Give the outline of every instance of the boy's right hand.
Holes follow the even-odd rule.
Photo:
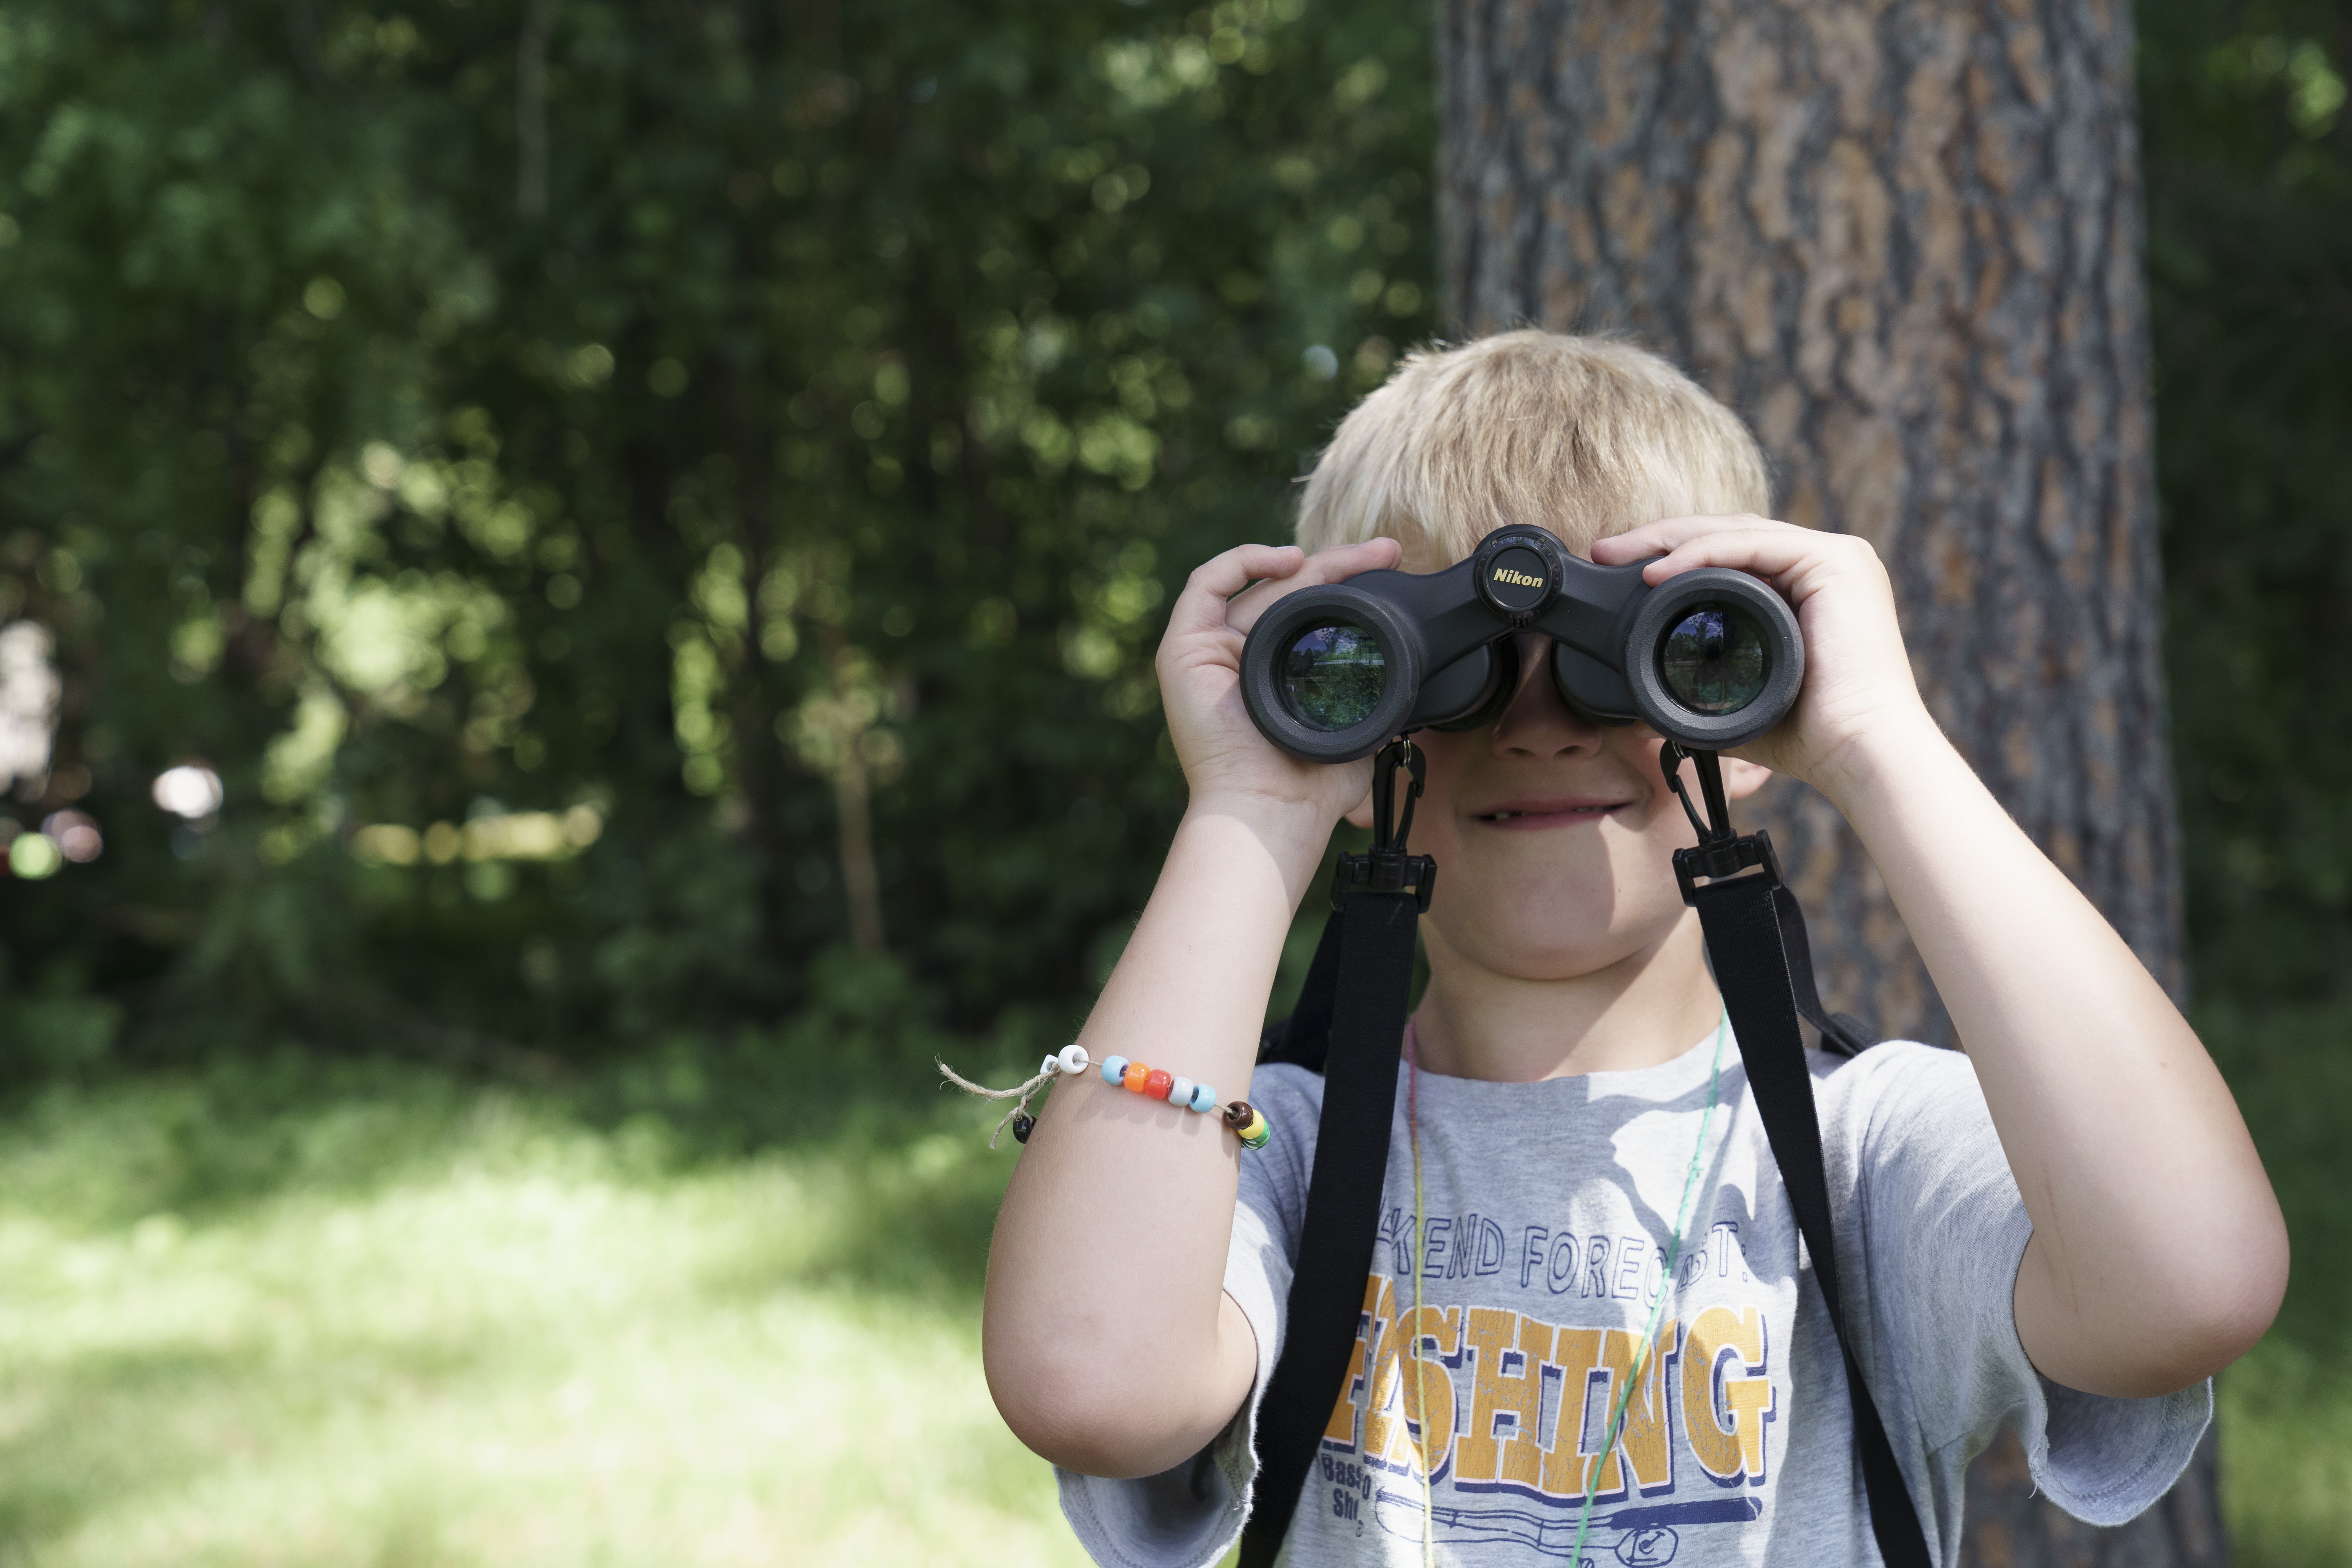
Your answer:
[[[1338,764],[1300,762],[1279,751],[1259,732],[1245,709],[1241,688],[1241,658],[1247,633],[1269,605],[1285,595],[1312,585],[1341,582],[1364,571],[1395,567],[1402,548],[1394,539],[1379,538],[1308,555],[1296,546],[1242,545],[1211,559],[1194,571],[1173,605],[1156,661],[1166,721],[1195,806],[1227,802],[1244,810],[1294,807],[1310,815],[1320,834],[1370,792],[1371,760]]]

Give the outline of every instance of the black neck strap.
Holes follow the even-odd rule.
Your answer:
[[[1434,863],[1403,850],[1422,771],[1408,741],[1386,748],[1375,763],[1376,844],[1370,856],[1342,856],[1333,889],[1334,907],[1292,1017],[1267,1032],[1260,1060],[1291,1062],[1324,1073],[1326,1086],[1281,1353],[1258,1409],[1255,1500],[1241,1542],[1242,1568],[1272,1568],[1311,1470],[1362,1321],[1385,1173],[1417,924],[1433,887]],[[1819,1121],[1797,1019],[1813,1022],[1829,1049],[1852,1056],[1873,1039],[1860,1023],[1821,1005],[1802,918],[1765,833],[1733,836],[1717,757],[1668,744],[1661,760],[1668,781],[1699,830],[1699,845],[1675,856],[1685,901],[1698,909],[1709,955],[1759,1110],[1843,1354],[1858,1458],[1874,1536],[1887,1568],[1930,1568],[1927,1548],[1881,1418],[1860,1370],[1843,1316]],[[1678,776],[1685,755],[1695,762],[1708,810],[1703,820]],[[1404,822],[1390,831],[1394,772],[1412,770]]]
[[[1391,742],[1374,760],[1375,843],[1370,855],[1341,855],[1332,888],[1334,910],[1316,954],[1301,1005],[1267,1058],[1293,1060],[1324,1073],[1326,1086],[1297,1255],[1287,1300],[1284,1348],[1258,1407],[1256,1505],[1241,1543],[1244,1568],[1271,1568],[1312,1467],[1360,1326],[1363,1285],[1371,1269],[1419,918],[1433,891],[1434,863],[1404,851],[1413,805],[1422,790],[1423,762],[1407,740]],[[1402,767],[1411,773],[1403,820],[1391,828],[1395,773]]]

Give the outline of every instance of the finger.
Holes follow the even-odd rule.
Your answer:
[[[1821,565],[1853,549],[1857,542],[1843,536],[1783,526],[1722,531],[1687,539],[1644,566],[1643,580],[1654,586],[1682,573],[1702,567],[1725,567],[1742,571],[1785,587],[1806,568]]]
[[[1167,631],[1170,636],[1193,635],[1227,628],[1227,603],[1257,579],[1282,580],[1299,572],[1307,561],[1304,552],[1295,546],[1275,546],[1252,543],[1234,547],[1203,563],[1192,573],[1171,608]]]
[[[1381,537],[1324,551],[1308,558],[1301,571],[1281,579],[1258,583],[1234,599],[1227,608],[1227,624],[1245,634],[1272,604],[1284,595],[1309,586],[1341,583],[1366,571],[1392,568],[1401,558],[1403,547],[1394,539]]]
[[[1716,532],[1759,528],[1781,529],[1793,527],[1750,514],[1702,514],[1662,520],[1594,542],[1591,553],[1596,564],[1622,565],[1648,556],[1665,555],[1689,541]]]
[[[1308,571],[1322,573],[1322,581],[1339,582],[1368,570],[1393,568],[1402,557],[1402,542],[1388,536],[1378,536],[1352,544],[1328,549],[1309,558]]]

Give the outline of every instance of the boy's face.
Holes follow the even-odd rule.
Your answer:
[[[1531,633],[1513,639],[1519,660],[1519,689],[1505,714],[1491,728],[1454,733],[1424,731],[1412,738],[1427,755],[1426,787],[1414,821],[1411,848],[1433,857],[1440,870],[1429,919],[1433,964],[1453,956],[1517,979],[1556,981],[1591,973],[1659,945],[1686,914],[1671,865],[1673,850],[1696,843],[1696,834],[1660,772],[1661,739],[1645,725],[1601,727],[1570,711],[1560,700],[1547,669],[1551,639]],[[1751,794],[1766,770],[1726,758],[1726,790],[1736,798]]]

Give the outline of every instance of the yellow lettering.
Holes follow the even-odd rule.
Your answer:
[[[1360,1321],[1347,1370],[1323,1436],[1327,1442],[1353,1448],[1359,1444],[1359,1412],[1369,1397],[1368,1352],[1370,1344],[1378,1342],[1394,1310],[1390,1279],[1384,1275],[1368,1275],[1363,1307],[1368,1321]]]
[[[1666,1367],[1675,1355],[1678,1324],[1671,1319],[1664,1323],[1642,1368],[1624,1413],[1621,1447],[1632,1468],[1635,1486],[1644,1493],[1663,1489],[1672,1485],[1671,1432],[1668,1409]],[[1639,1342],[1631,1332],[1620,1336],[1629,1354]]]
[[[1773,1409],[1774,1394],[1768,1377],[1727,1378],[1724,1383],[1725,1399],[1732,1413],[1747,1479],[1760,1481],[1765,1470],[1765,1425]]]
[[[1706,1309],[1694,1321],[1683,1354],[1683,1406],[1685,1429],[1696,1461],[1712,1477],[1724,1481],[1742,1475],[1753,1481],[1764,1477],[1765,1426],[1773,1409],[1774,1396],[1765,1363],[1765,1330],[1759,1310],[1750,1304],[1737,1310],[1721,1306]],[[1737,1358],[1740,1376],[1726,1363]]]
[[[1542,1455],[1538,1430],[1541,1405],[1543,1363],[1553,1354],[1553,1327],[1507,1310],[1470,1308],[1465,1334],[1476,1357],[1469,1426],[1459,1440],[1454,1474],[1456,1484],[1502,1482],[1540,1490]],[[1499,1417],[1510,1416],[1510,1430],[1499,1438],[1496,1435]],[[1505,1361],[1516,1352],[1517,1367],[1506,1370]]]
[[[1593,1458],[1580,1453],[1586,1424],[1585,1403],[1597,1388],[1605,1402],[1607,1386],[1589,1375],[1601,1367],[1602,1330],[1559,1327],[1556,1329],[1551,1360],[1563,1373],[1562,1394],[1551,1446],[1542,1450],[1539,1489],[1547,1497],[1579,1501],[1584,1496],[1587,1474],[1593,1467]]]
[[[1608,1499],[1625,1495],[1624,1467],[1630,1462],[1635,1487],[1648,1493],[1672,1485],[1672,1457],[1665,1391],[1665,1364],[1674,1358],[1678,1324],[1669,1320],[1635,1380],[1633,1364],[1640,1342],[1634,1332],[1613,1330],[1592,1331],[1601,1336],[1597,1355],[1587,1362],[1586,1373],[1597,1367],[1607,1372],[1606,1379],[1581,1378],[1584,1393],[1580,1402],[1571,1385],[1562,1405],[1557,1449],[1567,1452],[1580,1471],[1592,1475],[1595,1495]],[[1587,1430],[1605,1436],[1621,1394],[1632,1382],[1632,1396],[1626,1400],[1618,1442],[1605,1454],[1580,1451]],[[1574,1427],[1570,1426],[1569,1406],[1583,1405]],[[1583,1475],[1579,1477],[1574,1497],[1582,1496]]]
[[[1366,1413],[1364,1457],[1407,1474],[1434,1474],[1444,1468],[1451,1456],[1455,1412],[1454,1388],[1444,1358],[1459,1356],[1462,1345],[1462,1308],[1423,1307],[1400,1313],[1393,1332],[1382,1340],[1375,1355],[1375,1373]]]

